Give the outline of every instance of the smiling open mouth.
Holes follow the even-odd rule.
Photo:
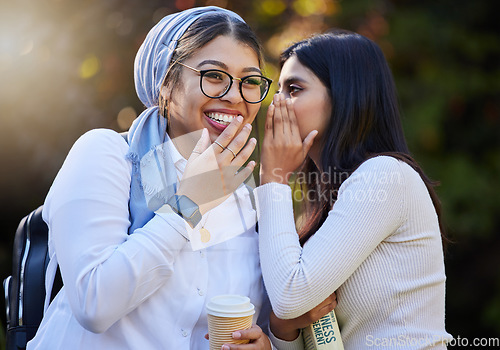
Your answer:
[[[236,117],[236,115],[232,115],[220,113],[216,113],[210,112],[211,113],[206,113],[207,117],[215,122],[226,126],[230,124],[232,120]]]

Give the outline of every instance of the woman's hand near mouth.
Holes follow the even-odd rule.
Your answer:
[[[197,143],[189,159],[179,186],[178,195],[186,195],[198,205],[202,214],[219,205],[250,176],[255,166],[255,162],[251,161],[243,168],[239,170],[248,160],[256,145],[256,138],[248,139],[252,128],[250,124],[245,124],[242,128],[243,116],[236,116],[217,138],[215,142],[211,144],[207,129],[203,130],[201,138]]]
[[[318,131],[314,130],[309,133],[304,140],[301,139],[292,101],[285,98],[283,94],[278,94],[274,96],[273,102],[268,109],[266,120],[261,159],[260,185],[271,182],[275,182],[283,184],[287,184],[291,175],[304,161],[313,143]]]

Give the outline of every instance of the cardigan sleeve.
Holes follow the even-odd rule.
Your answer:
[[[91,331],[98,333],[106,330],[119,319],[137,307],[164,284],[173,271],[175,258],[187,240],[174,228],[184,225],[181,218],[173,214],[156,215],[143,227],[128,235],[127,231],[130,224],[128,206],[131,176],[131,164],[125,157],[128,147],[120,135],[110,130],[93,130],[82,136],[75,144],[69,153],[50,190],[45,202],[43,216],[49,227],[49,238],[53,244],[62,274],[65,290],[73,313],[82,326]]]
[[[270,329],[269,330],[269,337],[274,349],[279,350],[304,350],[304,343],[302,331],[300,331],[299,336],[295,339],[291,341],[286,341],[278,338],[274,335]]]
[[[294,220],[291,190],[289,186],[275,183],[264,184],[256,189],[259,226],[259,246],[264,280],[274,312],[281,319],[293,319],[309,311],[322,302],[342,284],[363,262],[379,243],[396,231],[402,222],[404,201],[404,175],[398,160],[390,157],[376,157],[365,162],[341,185],[337,199],[324,223],[314,235],[301,247],[295,226]]]

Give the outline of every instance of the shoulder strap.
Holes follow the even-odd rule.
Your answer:
[[[43,316],[45,295],[45,279],[47,266],[49,261],[48,248],[48,228],[42,217],[42,205],[21,220],[15,236],[13,258],[13,268],[12,275],[6,286],[7,328],[6,340],[8,349],[15,348],[25,348],[27,342],[34,336]],[[60,275],[54,280],[52,291],[57,293],[62,285]]]

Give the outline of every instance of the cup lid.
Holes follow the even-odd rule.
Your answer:
[[[244,296],[238,295],[220,295],[212,298],[207,304],[206,308],[208,313],[214,316],[225,317],[243,317],[253,315],[255,312],[254,305],[251,303],[249,298]]]

